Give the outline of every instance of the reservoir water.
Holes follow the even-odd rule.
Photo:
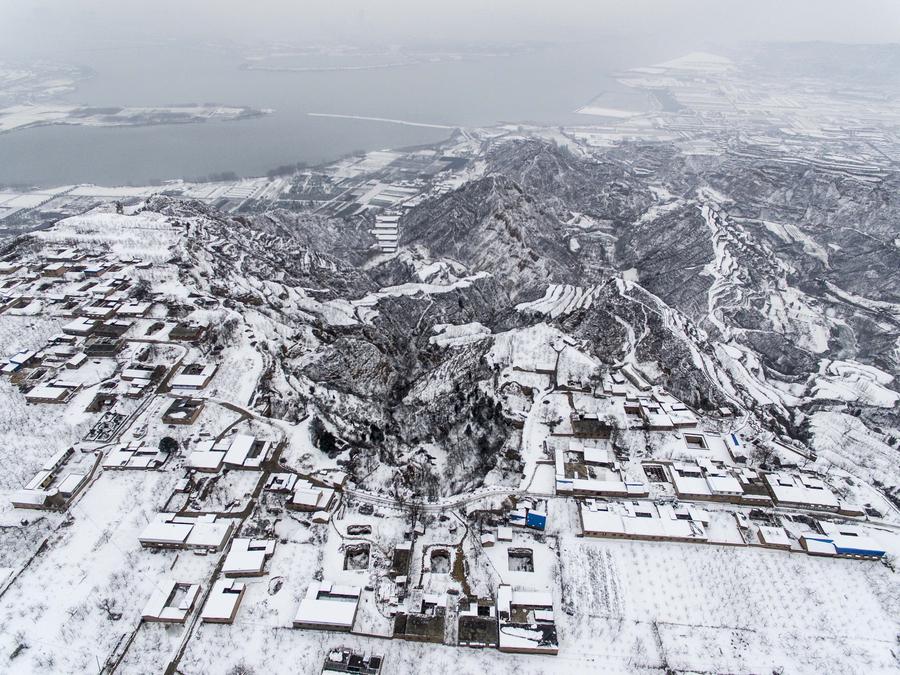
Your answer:
[[[592,118],[571,112],[601,94],[605,105],[635,110],[647,109],[646,96],[617,84],[609,75],[617,71],[678,56],[649,45],[598,38],[596,42],[545,46],[527,52],[364,70],[269,71],[241,69],[242,55],[218,47],[175,44],[87,49],[66,58],[93,69],[95,76],[83,82],[65,101],[92,106],[153,106],[208,102],[274,109],[271,115],[239,121],[122,128],[40,127],[0,135],[0,184],[49,186],[89,182],[106,185],[139,185],[170,178],[193,178],[226,171],[253,177],[282,164],[327,162],[354,151],[408,146],[437,141],[449,135],[449,130],[353,119],[309,116],[308,112],[375,117],[447,126],[484,126],[504,122],[536,122],[546,124],[588,124]]]

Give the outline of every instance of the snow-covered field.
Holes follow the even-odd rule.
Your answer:
[[[90,390],[85,390],[66,404],[59,405],[52,414],[48,414],[46,404],[30,404],[14,385],[5,379],[0,382],[0,443],[7,448],[15,448],[15,453],[3,456],[3,470],[0,474],[0,497],[5,503],[14,491],[24,486],[53,454],[81,440],[93,422],[92,416],[84,414],[84,408],[93,396]]]
[[[111,213],[93,213],[89,215],[73,217],[62,221],[52,228],[34,234],[49,245],[69,246],[76,245],[109,247],[112,253],[121,256],[134,256],[141,259],[159,263],[170,257],[170,249],[180,237],[180,233],[164,215],[150,212],[146,212],[134,215],[122,215]]]
[[[201,578],[212,563],[212,558],[172,553],[151,554],[141,549],[136,537],[162,505],[160,500],[171,491],[175,475],[160,473],[109,473],[104,474],[70,510],[70,522],[54,533],[48,546],[0,598],[0,648],[4,655],[18,654],[7,663],[11,673],[58,673],[95,672],[122,637],[130,634],[137,626],[143,606],[159,578],[170,573]]]
[[[868,483],[876,480],[889,485],[900,485],[900,467],[897,462],[897,449],[888,445],[881,439],[875,436],[858,418],[848,414],[833,412],[816,412],[811,417],[811,429],[814,435],[815,444],[821,459],[842,469]]]
[[[894,377],[875,367],[847,361],[822,361],[819,374],[813,378],[813,396],[817,398],[859,403],[861,404],[891,408],[900,398],[900,394],[888,387],[893,381]]]
[[[516,306],[517,311],[541,315],[547,315],[554,318],[571,313],[579,309],[587,309],[591,306],[594,294],[598,291],[598,287],[584,288],[579,286],[565,285],[550,285],[542,298],[533,301],[521,303]]]
[[[565,539],[561,544],[563,640],[571,649],[580,651],[578,645],[595,645],[628,667],[653,666],[681,671],[749,673],[772,672],[779,668],[792,673],[892,672],[898,666],[894,653],[900,614],[900,587],[890,570],[878,564],[860,566],[856,561],[819,559],[782,552],[717,546],[627,542],[600,542]],[[621,633],[625,639],[609,639]]]

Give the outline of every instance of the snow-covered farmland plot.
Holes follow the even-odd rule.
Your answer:
[[[649,657],[658,651],[658,667],[685,671],[750,673],[771,672],[782,666],[788,673],[896,672],[896,637],[900,623],[900,592],[895,576],[885,566],[848,560],[820,559],[777,551],[714,546],[635,542],[593,541],[564,538],[560,547],[563,622],[561,633],[562,643],[574,651],[579,644],[603,645],[604,650],[623,650],[619,655],[629,666],[654,665]],[[635,640],[632,644],[610,639],[619,626],[649,626],[657,644]]]
[[[15,673],[73,673],[96,672],[121,638],[137,628],[143,606],[158,580],[168,573],[177,554],[173,552],[153,554],[141,549],[137,537],[158,509],[160,497],[171,491],[172,476],[165,473],[108,473],[104,474],[69,511],[70,523],[55,532],[45,550],[39,554],[0,598],[0,653],[11,657],[4,667]]]
[[[2,345],[2,355],[7,356],[22,350],[37,350],[45,346],[50,337],[60,332],[63,322],[58,318],[46,315],[40,316],[18,316],[5,313],[0,315],[0,345]]]
[[[3,378],[0,382],[0,444],[6,448],[15,448],[15,453],[6,456],[0,475],[0,494],[4,499],[15,490],[23,487],[53,454],[79,441],[92,425],[92,415],[84,413],[85,396],[77,396],[66,405],[58,405],[26,402],[24,395],[7,380]]]
[[[170,257],[169,248],[175,244],[181,233],[169,223],[169,218],[157,213],[145,212],[131,216],[108,213],[94,213],[89,215],[72,217],[59,222],[51,229],[36,233],[39,238],[49,245],[108,246],[115,255],[124,256],[133,256],[156,263],[162,262]]]
[[[811,415],[811,427],[821,459],[867,481],[878,480],[888,484],[897,484],[900,480],[900,469],[897,450],[885,443],[883,439],[872,433],[858,418],[844,413],[818,412]]]
[[[64,406],[27,403],[23,394],[6,377],[0,380],[0,444],[6,448],[15,448],[15,452],[7,455],[0,473],[0,496],[4,497],[25,484],[51,455],[79,440],[90,425],[90,415],[83,414],[83,406],[78,409],[79,397]],[[51,335],[59,332],[60,322],[54,318],[0,315],[0,342],[8,355],[20,350],[34,350],[43,346]],[[14,455],[15,461],[9,461]]]

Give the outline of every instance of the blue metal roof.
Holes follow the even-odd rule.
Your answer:
[[[886,551],[874,549],[864,549],[847,547],[843,547],[835,544],[835,550],[840,554],[880,557],[884,555]]]
[[[847,555],[854,555],[876,557],[882,557],[886,552],[881,549],[873,549],[861,548],[842,546],[834,542],[832,538],[825,536],[807,536],[805,537],[808,539],[832,544],[838,554]]]

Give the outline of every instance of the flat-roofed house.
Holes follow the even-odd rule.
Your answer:
[[[26,401],[30,403],[50,403],[59,404],[68,402],[75,392],[70,388],[47,383],[41,383],[34,387],[25,394]]]
[[[716,466],[710,461],[703,462],[704,476],[710,489],[711,495],[713,499],[719,501],[721,500],[735,502],[740,502],[744,492],[741,482],[732,472],[721,466]]]
[[[87,318],[100,321],[106,320],[112,318],[121,304],[116,302],[108,300],[94,300],[82,306],[77,310],[80,315]]]
[[[313,581],[308,588],[305,596],[301,602],[293,620],[293,627],[300,628],[350,632],[355,620],[362,589],[357,587],[336,585],[327,581]]]
[[[222,469],[224,463],[225,449],[221,447],[221,444],[211,440],[206,440],[198,443],[187,459],[186,464],[188,468],[203,472],[216,473]]]
[[[12,496],[11,503],[15,508],[54,509],[65,508],[71,500],[86,484],[92,470],[91,466],[81,461],[84,456],[76,454],[75,448],[69,447],[55,453],[46,461],[42,467],[21,490],[16,491]],[[95,456],[93,467],[94,469],[100,456]]]
[[[497,596],[498,634],[499,650],[505,652],[543,654],[557,655],[559,649],[552,594],[548,591],[535,591],[513,590],[511,586],[505,584],[499,586]]]
[[[120,316],[137,318],[146,316],[149,312],[152,306],[152,303],[148,302],[129,301],[122,304],[116,311],[116,315]]]
[[[42,276],[47,277],[62,277],[68,269],[65,264],[61,262],[56,262],[45,265],[41,271]]]
[[[658,506],[649,501],[592,503],[582,504],[580,510],[583,532],[584,536],[593,536],[654,541],[707,542],[708,538],[703,518],[709,518],[703,511],[682,507],[676,508],[668,504]]]
[[[172,378],[169,384],[172,389],[184,389],[197,390],[205,388],[209,383],[218,368],[215,364],[210,364],[206,365],[193,363],[185,365],[179,374]]]
[[[125,445],[120,445],[112,448],[103,462],[104,469],[141,470],[150,470],[157,469],[163,465],[169,457],[168,453],[164,452],[158,447],[142,445],[136,442]]]
[[[679,498],[686,499],[697,499],[702,500],[710,498],[712,494],[709,486],[703,475],[703,469],[695,462],[673,462],[670,471],[674,488]]]
[[[184,623],[192,610],[200,590],[200,585],[193,583],[182,583],[167,579],[160,582],[154,590],[143,609],[141,620],[151,622]]]
[[[243,582],[227,579],[219,579],[214,583],[200,616],[202,623],[218,623],[229,624],[233,622],[242,600],[246,587]]]
[[[183,323],[179,322],[169,331],[169,339],[175,341],[195,342],[202,337],[207,328],[206,326],[196,323]]]
[[[109,319],[96,324],[94,332],[97,335],[112,337],[120,337],[126,333],[133,324],[133,322],[122,319]]]
[[[639,403],[640,407],[640,415],[644,422],[645,428],[652,431],[670,431],[675,429],[675,425],[670,417],[660,404],[647,399],[640,399]]]
[[[182,516],[172,513],[159,513],[145,528],[139,536],[139,543],[147,548],[199,549],[213,551],[221,551],[230,536],[234,526],[233,520],[217,520],[215,515],[191,516]]]
[[[15,372],[22,368],[36,362],[37,353],[35,351],[27,350],[22,350],[11,356],[7,360],[7,364],[2,368],[2,372],[6,374]]]
[[[82,366],[87,360],[87,355],[83,352],[77,352],[70,358],[64,364],[65,368],[69,369],[76,370]]]
[[[120,377],[123,381],[130,382],[140,385],[146,385],[159,378],[165,373],[166,369],[164,365],[156,366],[133,362],[126,365],[120,373]]]
[[[88,357],[96,358],[100,357],[111,358],[116,356],[124,347],[124,341],[113,337],[103,336],[92,338],[85,346],[84,351]]]
[[[787,550],[791,550],[791,541],[784,528],[771,526],[760,526],[757,535],[760,545],[769,548],[773,548]]]
[[[822,557],[834,557],[838,555],[833,543],[829,539],[818,538],[814,536],[808,536],[804,535],[800,537],[800,545],[805,550],[808,555]]]
[[[258,469],[265,460],[268,454],[269,445],[268,441],[258,440],[253,436],[245,434],[236,434],[232,439],[223,460],[228,467]]]
[[[840,503],[837,497],[822,480],[807,474],[792,474],[785,472],[767,473],[763,477],[767,488],[776,505],[792,508],[799,508],[837,512],[840,508]]]
[[[684,499],[741,503],[744,492],[742,484],[738,477],[725,466],[715,464],[707,458],[694,462],[673,462],[670,468],[672,483],[679,498]]]
[[[288,493],[292,492],[298,479],[296,474],[286,473],[270,473],[265,484],[265,489],[272,492],[281,493]]]
[[[93,333],[97,324],[97,321],[84,317],[79,317],[61,327],[64,334],[76,336],[87,336]]]
[[[467,599],[466,603],[461,602],[459,607],[457,627],[458,645],[479,648],[489,647],[498,648],[498,621],[495,603],[489,599]]]
[[[64,249],[57,249],[46,254],[46,259],[50,262],[56,262],[73,263],[81,261],[85,258],[84,254],[80,252],[75,248],[68,248]]]
[[[266,560],[273,555],[275,547],[275,540],[262,540],[246,538],[236,538],[232,542],[228,553],[222,567],[222,573],[227,577],[261,576],[263,574]]]
[[[847,523],[836,523],[825,521],[819,521],[818,525],[822,534],[815,533],[804,535],[801,539],[801,545],[810,555],[831,555],[843,557],[871,559],[880,559],[886,554],[886,548],[871,532],[860,526]]]
[[[315,486],[308,481],[304,480],[298,480],[295,485],[291,498],[287,504],[288,508],[300,511],[314,512],[329,509],[334,499],[334,490],[330,488]]]
[[[365,652],[357,652],[347,647],[339,647],[329,651],[325,659],[322,670],[323,674],[335,672],[342,673],[353,673],[359,675],[379,675],[384,656]]]
[[[394,616],[393,637],[401,639],[422,642],[442,643],[444,638],[447,614],[447,593],[426,593],[422,589],[412,588],[407,598],[405,611],[398,611]]]

